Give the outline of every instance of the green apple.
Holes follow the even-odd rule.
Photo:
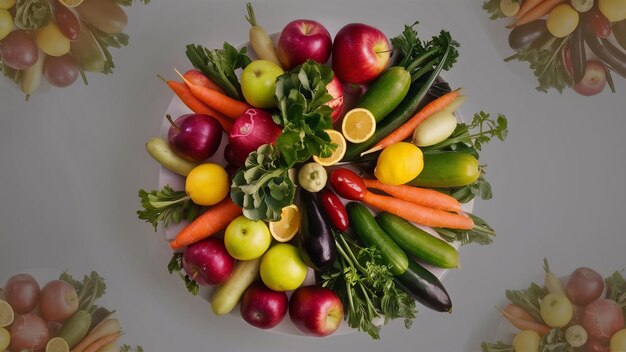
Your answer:
[[[234,258],[240,260],[252,260],[260,257],[266,252],[270,245],[272,237],[266,224],[262,220],[253,221],[242,215],[232,221],[225,230],[224,239],[224,243],[229,254]]]
[[[552,328],[561,328],[567,325],[573,317],[573,306],[565,294],[548,293],[540,302],[540,314],[546,325]]]
[[[284,73],[283,69],[279,66],[272,62],[267,60],[255,60],[245,67],[241,75],[241,87],[245,100],[251,105],[258,108],[271,108],[275,106],[274,96],[276,79]]]
[[[293,245],[285,243],[279,243],[271,247],[263,256],[260,266],[260,275],[263,282],[266,286],[275,291],[291,291],[301,286],[305,279],[308,271],[308,266],[302,261],[297,248]]]

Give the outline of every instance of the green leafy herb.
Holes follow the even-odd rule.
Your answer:
[[[138,193],[143,210],[137,210],[138,218],[152,224],[156,232],[159,222],[165,227],[167,227],[172,223],[177,224],[183,220],[192,221],[200,214],[201,206],[195,204],[187,194],[183,191],[174,191],[169,185],[165,185],[160,191],[154,190],[148,193],[147,191],[141,189]]]
[[[466,186],[448,189],[446,193],[450,194],[453,197],[462,203],[467,203],[472,200],[477,196],[484,200],[490,200],[493,196],[491,186],[484,176],[484,167],[481,167],[481,174],[477,180],[471,184]]]
[[[188,291],[193,295],[198,295],[199,291],[199,284],[195,281],[188,275],[185,274],[182,262],[183,258],[183,253],[174,253],[172,258],[168,264],[168,272],[171,274],[177,272],[183,280]]]
[[[605,281],[607,290],[605,297],[615,301],[621,306],[625,316],[626,316],[626,281],[620,272],[616,271],[611,276],[606,278]]]
[[[508,345],[502,342],[502,341],[498,341],[494,344],[484,342],[481,344],[482,352],[515,352],[515,350],[512,345]]]
[[[423,42],[419,40],[418,34],[414,27],[420,22],[415,21],[411,26],[405,25],[402,34],[391,39],[392,46],[397,50],[398,57],[396,65],[403,67],[411,74],[412,80],[414,82],[425,74],[433,70],[434,67],[439,65],[440,61],[444,58],[442,69],[448,70],[455,64],[459,54],[457,50],[459,43],[452,39],[449,32],[442,30],[438,36],[433,36],[431,40]],[[448,55],[444,55],[447,51]]]
[[[467,214],[474,222],[474,228],[468,230],[441,228],[433,228],[443,239],[449,242],[460,242],[461,245],[466,245],[472,243],[476,243],[482,245],[487,245],[493,242],[492,238],[496,235],[494,229],[481,218],[472,214]]]
[[[97,272],[93,271],[89,275],[85,275],[82,281],[75,280],[66,270],[60,275],[59,279],[68,283],[73,286],[77,293],[79,302],[79,310],[85,310],[91,313],[98,309],[94,302],[105,294],[106,289],[106,285],[104,280]]]
[[[15,10],[14,23],[18,28],[26,30],[36,30],[48,24],[52,17],[52,10],[48,1],[49,0],[17,0],[15,6]]]
[[[234,203],[243,208],[243,214],[248,218],[253,220],[278,221],[281,217],[282,208],[292,204],[295,196],[295,185],[289,176],[289,169],[280,156],[277,149],[272,145],[266,144],[261,146],[247,157],[245,164],[235,175],[231,186],[231,197]]]
[[[1,57],[0,60],[0,71],[2,71],[3,75],[16,83],[19,83],[21,79],[21,71],[13,69],[1,61]]]
[[[488,0],[483,3],[483,4],[482,8],[490,14],[490,19],[493,20],[506,17],[502,11],[500,7],[500,4],[501,0]]]
[[[366,248],[362,247],[342,233],[335,232],[335,238],[339,254],[338,265],[334,270],[322,275],[322,286],[331,288],[341,299],[346,311],[348,325],[368,334],[375,339],[379,339],[380,328],[389,321],[403,317],[406,329],[410,328],[416,313],[416,303],[408,294],[396,285],[389,270],[389,266],[382,264],[380,250],[374,247]]]
[[[327,91],[326,86],[333,80],[333,73],[331,68],[312,61],[308,61],[297,68],[278,77],[276,84],[275,97],[280,113],[274,116],[277,123],[283,127],[283,131],[276,143],[281,155],[289,168],[297,163],[306,161],[314,155],[325,157],[329,157],[337,146],[331,142],[330,138],[324,129],[332,128],[331,108],[325,104],[333,98]]]
[[[137,346],[136,349],[129,345],[122,345],[120,348],[120,352],[144,352],[143,348],[141,346]]]
[[[569,39],[569,35],[563,38],[554,38],[545,43],[544,45],[538,48],[531,48],[520,50],[515,54],[505,59],[507,62],[514,59],[522,61],[528,62],[537,79],[539,84],[536,89],[542,92],[546,92],[551,88],[555,88],[560,94],[565,88],[573,86],[572,79],[567,72],[561,59],[562,51]]]
[[[115,34],[106,33],[100,30],[89,24],[85,24],[87,28],[91,31],[98,44],[102,50],[105,57],[105,62],[103,70],[101,72],[105,74],[109,74],[112,73],[115,67],[112,55],[109,49],[111,47],[116,48],[120,48],[128,45],[129,41],[129,36],[124,33],[113,33]]]
[[[539,347],[539,352],[572,352],[573,350],[572,346],[568,343],[567,343],[564,332],[560,329],[554,328],[546,335],[541,339]]]
[[[235,99],[242,100],[243,96],[237,75],[234,71],[245,68],[251,62],[250,58],[246,55],[246,47],[239,50],[224,41],[223,49],[218,49],[210,50],[200,45],[189,44],[186,48],[186,55],[194,67],[202,72],[215,83],[225,90],[227,95]]]
[[[547,289],[533,282],[528,289],[522,290],[506,290],[505,295],[512,303],[517,305],[524,309],[528,313],[538,322],[543,322],[540,312],[540,300],[544,298],[548,293]]]

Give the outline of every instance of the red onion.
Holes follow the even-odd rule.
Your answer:
[[[274,144],[282,132],[282,128],[274,122],[270,114],[266,110],[252,108],[247,110],[235,121],[229,134],[229,161],[237,166],[243,166],[247,157],[252,151],[256,151],[258,147],[264,144]]]

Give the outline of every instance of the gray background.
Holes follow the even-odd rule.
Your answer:
[[[493,340],[500,320],[496,307],[504,304],[504,289],[526,287],[530,280],[541,280],[542,257],[549,257],[553,271],[566,275],[578,266],[590,266],[605,275],[626,267],[624,252],[626,245],[626,138],[626,80],[616,76],[618,93],[585,98],[572,92],[544,94],[534,91],[534,79],[524,64],[502,62],[509,53],[503,22],[490,22],[480,8],[481,1],[255,1],[258,21],[270,32],[279,31],[290,19],[305,18],[320,20],[333,35],[346,22],[362,22],[374,25],[392,37],[417,18],[421,34],[428,37],[445,27],[462,44],[460,62],[444,76],[455,86],[463,86],[470,98],[461,111],[467,116],[481,110],[508,115],[510,126],[509,140],[486,145],[482,158],[495,193],[494,200],[476,202],[475,213],[487,219],[499,232],[495,244],[488,247],[472,246],[461,249],[463,268],[449,273],[444,282],[454,301],[453,314],[438,314],[422,308],[412,328],[406,331],[399,321],[384,328],[381,341],[373,341],[362,333],[318,339],[278,335],[251,328],[235,316],[215,318],[204,300],[188,296],[179,278],[165,271],[171,254],[161,235],[135,217],[138,206],[137,189],[156,189],[158,166],[144,151],[144,143],[159,132],[163,114],[173,94],[156,77],[157,72],[173,79],[172,67],[189,68],[183,45],[197,42],[214,48],[225,41],[235,44],[247,41],[248,26],[244,19],[244,2],[192,1],[155,1],[150,6],[136,5],[128,9],[131,46],[113,52],[117,71],[111,76],[91,75],[87,89],[78,84],[66,89],[47,89],[24,104],[22,95],[2,79],[0,87],[0,282],[14,273],[37,267],[67,269],[79,276],[95,269],[104,275],[110,285],[105,302],[117,308],[125,333],[123,342],[143,345],[147,351],[291,351],[362,351],[387,349],[397,351],[477,351],[482,340]]]

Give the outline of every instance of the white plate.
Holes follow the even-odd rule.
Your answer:
[[[175,119],[181,115],[192,113],[176,95],[174,95],[164,115],[161,127],[160,135],[167,140],[167,134],[171,125],[165,117],[166,113],[170,115]],[[167,185],[171,186],[175,190],[184,190],[185,182],[185,178],[161,166],[159,170],[158,185],[159,189]],[[279,325],[268,331],[293,335],[299,335],[306,336],[294,327],[287,316],[285,318]],[[224,133],[219,150],[206,161],[222,165],[226,164],[223,154],[224,147],[228,144],[228,138]],[[164,230],[165,239],[169,241],[173,240],[177,234],[186,224],[186,221],[179,224],[173,224]],[[421,263],[425,267],[441,280],[446,274],[448,270]],[[356,332],[343,321],[341,327],[332,335],[342,335]],[[212,287],[202,287],[199,296],[208,301],[212,291]],[[253,51],[247,43],[237,46],[238,49],[245,45],[247,48],[247,53],[253,61],[256,57]],[[304,284],[314,284],[314,274],[310,269]],[[467,212],[471,212],[473,208],[473,200],[462,207],[463,211]],[[429,233],[438,237],[435,231],[426,227],[418,226]],[[230,313],[239,316],[239,308],[237,307]],[[346,97],[344,102],[354,101],[354,98]],[[276,41],[278,34],[274,33],[271,37]],[[453,246],[458,249],[460,244],[454,242]],[[346,106],[344,103],[344,111],[346,111]],[[344,92],[349,91],[345,87]]]

